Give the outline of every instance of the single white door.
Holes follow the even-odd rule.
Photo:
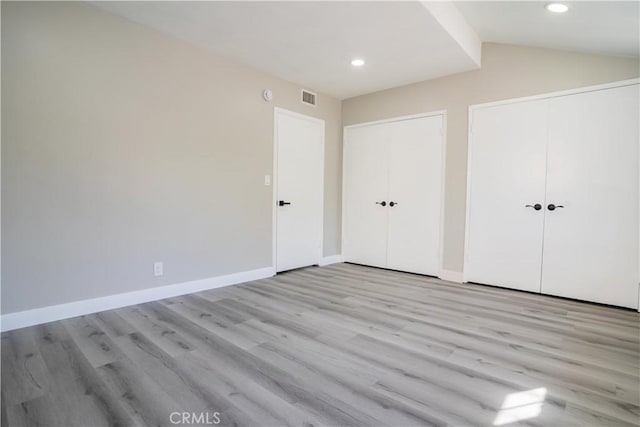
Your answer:
[[[469,281],[535,292],[540,292],[542,247],[545,195],[545,181],[548,99],[473,109],[472,116],[468,200],[468,223],[465,262],[465,279]]]
[[[276,252],[276,271],[282,271],[317,264],[321,261],[322,253],[323,215],[323,185],[324,121],[278,109],[275,116],[276,136]]]
[[[387,124],[345,128],[344,139],[343,213],[343,257],[345,261],[386,268],[387,244],[388,184],[388,142],[390,137]]]
[[[542,283],[542,293],[636,308],[638,303],[639,261],[638,225],[639,221],[638,155],[639,99],[638,85],[634,85],[555,98],[550,100],[547,192]],[[553,210],[548,209],[551,204],[557,207]]]
[[[389,152],[389,181],[387,245],[387,268],[437,276],[440,272],[440,233],[442,201],[443,145],[443,115],[400,121],[391,124],[391,138]]]

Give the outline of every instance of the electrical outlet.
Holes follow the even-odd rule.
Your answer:
[[[266,186],[270,186],[271,184],[271,176],[269,175],[265,175],[264,178],[264,185]]]
[[[163,263],[161,262],[155,262],[154,265],[154,276],[163,276]]]

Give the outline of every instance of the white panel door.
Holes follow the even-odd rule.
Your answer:
[[[387,246],[388,184],[388,150],[389,132],[386,124],[368,126],[345,129],[344,162],[343,255],[345,261],[381,267],[386,267]]]
[[[548,99],[473,109],[473,117],[470,154],[468,212],[469,212],[465,261],[465,279],[469,281],[535,292],[540,290],[544,209],[537,210],[531,206],[539,205],[540,209],[544,205]]]
[[[400,121],[391,124],[392,139],[390,143],[389,156],[388,242],[387,263],[388,268],[435,276],[440,273],[440,237],[443,159],[443,115]]]
[[[555,98],[550,100],[550,114],[547,187],[547,205],[551,204],[564,206],[551,211],[546,208],[542,286],[543,293],[635,308],[638,304],[639,260],[638,224],[639,220],[638,155],[639,97],[638,86],[634,85]]]
[[[323,174],[324,122],[319,120],[280,110],[276,110],[277,178],[276,187],[277,192],[276,221],[276,271],[283,271],[320,263],[322,253],[323,213]]]

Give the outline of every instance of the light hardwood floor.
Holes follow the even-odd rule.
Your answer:
[[[202,414],[223,425],[258,426],[306,425],[357,426],[479,425],[602,426],[639,425],[639,314],[631,311],[483,286],[451,284],[433,278],[345,264],[314,267],[281,274],[273,278],[56,322],[2,334],[2,426],[43,425],[47,426],[170,425],[181,417],[173,412]]]

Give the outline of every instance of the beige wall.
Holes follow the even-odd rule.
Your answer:
[[[343,125],[347,125],[430,111],[447,110],[447,138],[443,269],[461,273],[463,266],[466,191],[467,133],[468,106],[474,104],[526,96],[626,79],[640,76],[638,59],[591,55],[544,49],[520,47],[487,43],[483,45],[482,69],[357,97],[343,101]]]
[[[272,264],[272,187],[263,186],[263,175],[272,173],[274,105],[326,120],[325,187],[325,256],[339,253],[341,158],[341,101],[319,94],[317,109],[301,105],[299,86],[227,60],[206,51],[96,9],[85,3],[2,3],[2,314],[17,311],[266,267]],[[153,261],[164,261],[165,276],[153,278]],[[265,87],[274,91],[274,101],[266,104],[260,96]]]

